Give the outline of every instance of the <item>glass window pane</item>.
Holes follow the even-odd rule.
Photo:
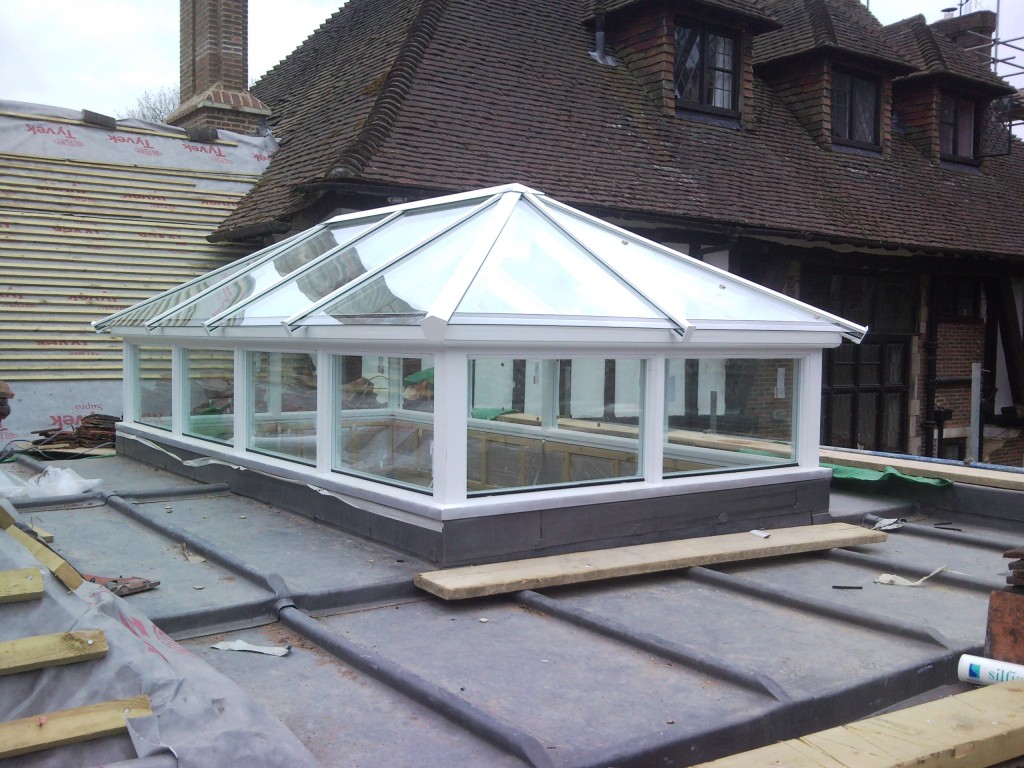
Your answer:
[[[138,373],[135,385],[136,421],[170,431],[171,425],[173,395],[172,384],[172,349],[164,347],[137,346]]]
[[[374,219],[329,226],[311,231],[309,235],[289,245],[269,259],[244,270],[209,293],[183,307],[178,311],[161,321],[160,325],[177,326],[196,326],[282,281],[287,275],[328,252],[340,244],[351,240],[367,229],[381,217]]]
[[[850,139],[850,111],[851,89],[851,79],[849,75],[839,72],[834,72],[831,92],[832,110],[832,135],[837,138]]]
[[[795,386],[796,361],[787,359],[698,358],[693,360],[669,359],[666,368],[666,432],[663,470],[666,476],[693,473],[743,470],[794,463],[793,433],[796,397]],[[680,390],[681,383],[688,390],[697,390],[695,398]],[[679,375],[690,370],[690,375]]]
[[[225,325],[260,325],[275,324],[304,310],[363,274],[373,270],[444,228],[479,205],[481,200],[476,199],[467,203],[423,210],[413,210],[379,228],[289,279],[224,320]]]
[[[728,37],[708,33],[707,37],[708,53],[708,66],[706,103],[725,109],[734,109],[734,73],[735,69],[734,56],[734,41]]]
[[[188,349],[184,351],[185,361],[185,377],[188,389],[188,412],[185,429],[186,434],[216,442],[232,444],[234,436],[234,353],[230,350]]]
[[[883,432],[881,450],[889,452],[903,452],[905,448],[902,437],[903,433],[903,407],[904,397],[902,393],[888,393],[884,397]]]
[[[251,352],[249,356],[250,384],[250,449],[314,464],[316,460],[317,384],[316,353]]]
[[[639,449],[643,410],[644,360],[583,358],[568,360],[524,358],[474,358],[468,366],[470,390],[467,477],[469,493],[480,495],[514,489],[613,481],[640,477],[641,469]],[[561,399],[565,412],[559,415]]]
[[[376,276],[353,288],[349,292],[324,307],[311,317],[318,318],[330,317],[337,321],[347,323],[369,322],[397,324],[416,324],[429,310],[453,275],[460,261],[478,238],[478,231],[473,227],[460,227],[438,238],[415,253],[387,268]]]
[[[857,141],[873,144],[877,143],[878,109],[878,86],[874,81],[858,78],[853,78],[853,133],[850,138]]]
[[[957,125],[957,156],[969,158],[974,156],[975,124],[974,104],[970,101],[961,99],[958,104]]]
[[[884,383],[887,385],[901,385],[906,383],[905,360],[905,346],[902,344],[894,343],[885,345],[885,379]]]
[[[432,486],[434,376],[433,357],[405,358],[377,354],[336,356],[334,360],[337,389],[334,395],[334,409],[339,422],[333,467],[337,471],[366,476],[393,484],[420,490],[428,489]]]
[[[624,317],[652,319],[661,317],[654,309],[582,249],[574,244],[530,206],[520,205],[512,214],[457,309],[459,314],[518,314],[572,316]]]
[[[857,396],[857,405],[858,409],[857,420],[857,448],[865,450],[878,450],[877,437],[877,423],[880,394],[860,392]]]
[[[563,210],[551,210],[552,216],[575,238],[594,253],[599,253],[612,269],[625,278],[656,305],[682,321],[719,320],[741,317],[756,321],[779,322],[809,322],[812,314],[770,294],[732,282],[723,282],[718,273],[665,253],[636,240],[626,240],[621,234],[592,223]]]
[[[957,101],[955,97],[943,93],[941,98],[940,111],[940,153],[948,155],[952,155],[956,153],[957,131]]]
[[[879,345],[875,344],[862,344],[860,348],[859,385],[864,386],[875,386],[881,384],[881,350]]]
[[[837,447],[856,447],[853,442],[852,428],[853,408],[853,394],[833,394],[832,399],[831,417],[832,429],[832,440],[831,444]]]
[[[681,101],[700,102],[701,39],[700,31],[677,25],[675,32],[675,97]]]

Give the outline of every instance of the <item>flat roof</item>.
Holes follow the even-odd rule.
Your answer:
[[[15,502],[19,517],[54,534],[52,547],[82,572],[160,580],[160,587],[123,598],[210,666],[232,680],[293,733],[324,766],[597,766],[690,765],[864,717],[918,696],[965,688],[955,678],[959,654],[982,652],[989,594],[1006,586],[1003,552],[1021,543],[1006,520],[950,511],[941,519],[919,515],[914,503],[834,494],[830,520],[861,521],[872,514],[911,520],[882,543],[447,603],[414,587],[414,574],[434,569],[428,562],[296,514],[233,494],[224,486],[199,483],[121,457],[49,463],[101,481],[88,495]],[[292,646],[284,658],[213,650],[211,644],[236,637],[261,646]],[[885,572],[915,580],[942,567],[946,569],[914,588],[875,583]],[[41,466],[22,459],[3,468],[18,477],[30,478]]]

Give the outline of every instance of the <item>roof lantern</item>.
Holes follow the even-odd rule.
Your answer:
[[[703,505],[741,488],[773,487],[827,501],[828,473],[817,464],[821,349],[864,337],[866,329],[623,230],[518,184],[346,214],[95,323],[97,329],[126,339],[125,420],[119,432],[120,447],[137,455],[174,448],[319,489],[338,501],[331,520],[352,530],[375,529],[383,538],[445,564],[583,547],[603,526],[661,539],[701,527],[700,514],[662,514],[671,499],[696,493]],[[758,517],[793,514],[793,502],[748,489]],[[750,523],[724,514],[715,531]],[[511,525],[518,535],[495,536],[493,531]],[[382,515],[388,526],[369,524]]]

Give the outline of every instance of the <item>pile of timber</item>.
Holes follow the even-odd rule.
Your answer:
[[[1024,547],[1018,547],[1005,552],[1003,557],[1014,559],[1008,564],[1009,574],[1006,580],[1008,584],[1017,587],[1024,587]]]
[[[116,430],[115,426],[121,419],[113,416],[101,414],[91,414],[82,418],[78,426],[70,430],[59,428],[35,431],[31,434],[41,435],[38,439],[33,440],[33,446],[40,450],[50,451],[59,450],[89,449],[114,445]]]

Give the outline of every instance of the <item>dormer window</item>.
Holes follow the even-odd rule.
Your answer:
[[[678,24],[675,28],[675,44],[674,89],[677,108],[697,109],[732,114],[738,112],[739,48],[737,36],[724,31],[693,24]]]
[[[832,77],[831,101],[832,107],[832,138],[834,143],[877,149],[879,145],[879,101],[880,86],[877,80],[841,71],[834,71]]]
[[[976,157],[977,143],[976,119],[977,106],[974,101],[960,96],[943,93],[941,99],[939,120],[940,126],[940,153],[943,158],[954,160],[972,160]]]

